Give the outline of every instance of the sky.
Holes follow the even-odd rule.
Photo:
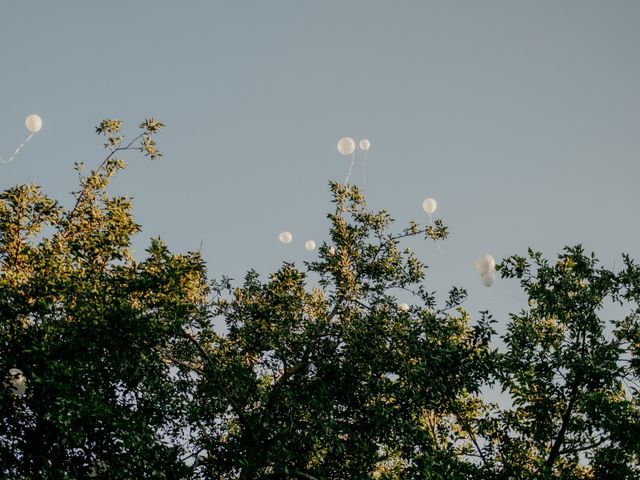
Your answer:
[[[77,181],[73,163],[96,166],[106,154],[94,127],[104,118],[120,118],[131,138],[142,119],[152,116],[166,124],[157,141],[164,158],[154,162],[135,154],[125,156],[131,166],[114,181],[112,192],[133,196],[135,217],[144,229],[133,245],[141,258],[151,237],[162,237],[176,253],[201,249],[212,278],[227,274],[239,281],[252,268],[267,276],[285,260],[300,263],[315,257],[304,249],[305,240],[328,240],[329,180],[344,181],[350,161],[335,151],[340,136],[371,140],[365,168],[358,153],[350,181],[362,187],[372,209],[387,209],[402,228],[410,219],[428,223],[421,201],[430,196],[439,202],[434,217],[442,219],[452,234],[439,248],[432,242],[411,242],[418,255],[429,267],[425,285],[442,297],[451,285],[465,287],[470,294],[465,306],[475,318],[479,310],[489,309],[503,327],[509,312],[518,312],[527,302],[515,281],[499,280],[490,288],[483,287],[473,264],[478,255],[489,253],[498,259],[534,248],[552,258],[566,245],[582,244],[611,268],[619,266],[622,251],[640,260],[639,190],[640,164],[640,2],[633,0],[447,1],[307,0],[235,1],[2,1],[0,13],[0,156],[6,160],[27,135],[23,120],[30,112],[39,114],[45,124],[10,164],[0,166],[0,188],[35,181],[51,196],[70,206]],[[290,245],[279,244],[277,236],[286,229],[295,237]]]

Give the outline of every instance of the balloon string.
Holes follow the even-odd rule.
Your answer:
[[[355,157],[355,153],[354,151],[351,155],[352,157],[348,173],[345,180],[345,185],[347,184],[352,172],[353,164],[354,166]]]
[[[281,251],[287,258],[291,263],[295,263],[295,261],[292,257],[285,249],[280,243],[278,246]]]
[[[442,253],[442,249],[441,248],[438,240],[437,238],[435,239],[436,245],[437,247],[439,252]],[[428,213],[429,217],[429,219],[431,226],[434,226],[434,221],[433,223],[432,214],[430,213]]]
[[[4,163],[2,164],[7,164],[12,162],[15,157],[18,153],[29,140],[33,137],[33,133],[26,138],[26,140],[21,143],[17,148],[12,156],[6,161],[4,160],[0,157],[0,162]]]
[[[508,296],[519,301],[524,302],[526,303],[527,299],[523,297],[510,293],[504,290],[500,289],[493,288],[493,290],[501,294],[502,295]]]
[[[367,157],[367,153],[366,149],[364,153],[363,166],[363,187],[366,187],[366,163]]]

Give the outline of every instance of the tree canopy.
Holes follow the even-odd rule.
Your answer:
[[[80,181],[71,209],[50,198],[36,185],[17,185],[0,193],[0,472],[4,478],[308,479],[631,479],[640,476],[640,398],[637,384],[640,371],[640,267],[626,255],[618,272],[606,268],[579,246],[568,247],[551,261],[535,250],[506,258],[496,267],[503,277],[520,283],[529,303],[505,320],[506,334],[497,336],[491,314],[481,311],[475,319],[462,308],[466,290],[454,286],[441,306],[427,287],[426,267],[402,242],[410,236],[443,242],[449,233],[443,222],[397,228],[388,211],[371,212],[357,186],[331,182],[330,239],[319,247],[317,260],[299,265],[286,262],[267,278],[251,270],[239,284],[228,278],[209,279],[200,253],[173,254],[160,239],[152,239],[143,259],[133,257],[131,239],[142,230],[133,219],[131,198],[108,194],[108,183],[127,165],[120,156],[131,149],[159,159],[155,136],[164,125],[148,118],[133,141],[125,144],[119,120],[104,120],[97,128],[110,152],[98,167],[87,172],[77,163]],[[398,295],[412,295],[410,308],[399,307]],[[489,392],[501,392],[502,402],[491,402]]]

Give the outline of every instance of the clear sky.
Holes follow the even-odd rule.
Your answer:
[[[33,111],[43,117],[44,127],[9,165],[0,165],[0,187],[33,181],[68,205],[77,185],[73,162],[96,165],[104,154],[93,127],[104,117],[121,118],[131,133],[144,116],[154,116],[168,125],[157,140],[165,158],[156,162],[129,155],[130,167],[116,180],[114,191],[134,196],[136,218],[145,230],[134,246],[141,253],[151,236],[162,236],[174,251],[202,250],[212,277],[227,274],[238,279],[251,267],[264,274],[274,271],[284,258],[299,262],[314,257],[303,249],[305,239],[326,240],[329,179],[344,180],[349,162],[336,152],[336,141],[344,135],[370,139],[365,191],[373,208],[387,208],[402,225],[410,219],[428,221],[420,205],[426,196],[438,199],[437,214],[450,227],[451,237],[439,251],[432,242],[415,244],[419,256],[429,265],[428,287],[442,292],[455,283],[470,290],[469,310],[491,309],[503,325],[506,312],[520,309],[525,303],[514,282],[498,280],[491,290],[481,286],[473,260],[485,252],[499,258],[534,247],[552,256],[567,244],[581,243],[612,268],[622,251],[640,259],[640,190],[640,2],[634,0],[448,1],[322,1],[300,0],[244,1],[3,1],[0,7],[0,155],[6,159],[27,135],[23,121]],[[277,233],[291,230],[295,241],[286,247],[278,244]],[[362,163],[357,160],[351,180],[363,185]]]

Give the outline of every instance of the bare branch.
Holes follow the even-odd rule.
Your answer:
[[[601,445],[610,439],[608,438],[603,438],[598,441],[591,444],[580,447],[576,447],[567,449],[560,450],[559,455],[579,453],[580,452],[593,449]]]
[[[306,473],[299,470],[295,470],[290,472],[293,475],[298,478],[305,480],[318,480],[317,478],[311,475]]]
[[[160,354],[163,355],[162,359],[174,364],[182,366],[200,374],[204,374],[204,370],[202,365],[194,365],[184,361],[177,359],[170,355],[164,354]]]

